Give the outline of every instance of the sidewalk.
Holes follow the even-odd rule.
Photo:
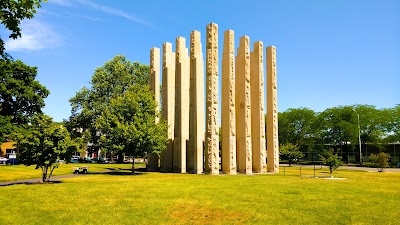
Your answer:
[[[3,186],[8,186],[20,184],[34,184],[41,183],[42,179],[43,178],[37,178],[33,179],[23,180],[4,182],[0,182],[0,187]],[[70,175],[65,175],[55,176],[50,177],[49,181],[53,182],[58,181],[62,179],[75,177],[85,175],[87,174],[68,174]]]
[[[377,168],[364,167],[346,166],[341,166],[337,169],[352,170],[356,170],[372,172],[378,172]],[[387,168],[383,170],[385,171],[383,172],[400,172],[400,168]],[[313,165],[307,165],[291,164],[292,167],[300,167],[300,166],[304,167],[308,167],[310,168],[315,166]],[[287,167],[290,165],[288,164],[280,164],[280,167],[286,166]],[[314,165],[317,167],[321,167],[321,165]],[[322,165],[322,167],[328,168],[327,167],[327,166]]]
[[[56,182],[62,179],[71,178],[85,175],[92,174],[104,174],[111,173],[115,170],[109,168],[108,167],[106,171],[98,172],[92,172],[75,174],[71,174],[55,176],[50,177],[49,181],[52,182]],[[3,186],[8,186],[20,184],[35,184],[40,183],[42,182],[42,178],[33,178],[35,179],[21,180],[5,182],[0,182],[0,187]]]

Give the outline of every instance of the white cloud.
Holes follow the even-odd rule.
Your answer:
[[[62,6],[70,6],[72,5],[71,1],[67,0],[49,0],[48,3]]]
[[[151,26],[152,26],[149,22],[138,17],[128,13],[122,10],[107,6],[107,5],[97,3],[93,1],[89,0],[50,0],[49,3],[65,7],[83,6],[93,10],[99,11],[107,14],[116,16],[124,18],[144,25]]]
[[[146,25],[150,25],[148,22],[137,17],[127,13],[121,10],[104,5],[96,3],[92,1],[88,0],[77,0],[79,3],[93,9],[104,12],[105,13],[117,16],[122,17],[126,19]]]
[[[8,39],[5,44],[6,51],[14,52],[19,51],[27,51],[25,50],[32,51],[39,50],[49,48],[53,48],[58,47],[61,43],[61,39],[59,35],[53,31],[51,27],[47,24],[38,20],[24,20],[21,24],[21,36],[17,39]]]

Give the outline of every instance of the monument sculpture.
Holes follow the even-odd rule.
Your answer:
[[[278,123],[277,100],[277,82],[276,53],[276,49],[273,45],[266,48],[267,52],[267,146],[267,156],[268,160],[267,167],[268,172],[279,173],[279,152],[278,129]]]
[[[251,108],[250,77],[250,47],[249,43],[250,41],[248,36],[241,36],[238,51],[236,58],[236,110],[237,144],[237,158],[238,172],[248,174],[252,174],[252,157],[251,122]]]
[[[188,50],[185,43],[186,39],[182,37],[178,37],[176,40],[176,50],[175,73],[175,122],[173,158],[173,171],[176,172],[186,173],[186,156],[187,144],[189,137],[189,88],[190,74],[189,61]]]
[[[172,50],[172,44],[167,42],[163,44],[163,52],[162,85],[162,111],[161,116],[167,121],[168,127],[168,141],[167,148],[161,153],[160,162],[160,171],[165,172],[173,172],[173,166],[172,162],[173,156],[174,127],[175,123],[175,54]]]
[[[163,44],[162,79],[162,103],[161,116],[169,123],[168,136],[169,142],[167,147],[160,156],[160,171],[166,172],[219,174],[220,170],[225,174],[233,174],[241,173],[248,174],[279,173],[279,153],[277,109],[277,81],[276,48],[272,46],[267,47],[265,58],[263,43],[259,41],[253,43],[253,51],[250,53],[250,39],[247,35],[240,38],[236,57],[235,50],[234,31],[230,30],[225,31],[222,55],[222,73],[219,77],[218,24],[211,23],[206,26],[206,43],[205,50],[206,64],[204,69],[204,60],[202,51],[201,36],[200,31],[191,31],[190,36],[190,56],[186,44],[186,40],[182,36],[176,39],[175,54],[172,49],[172,44],[167,42]],[[159,93],[160,59],[160,49],[152,48],[150,52],[150,86],[156,100],[160,99]],[[150,154],[149,163],[150,171],[156,171],[158,166],[158,157]],[[219,120],[219,78],[221,83],[221,120]],[[221,153],[219,147],[219,121],[221,125]],[[265,85],[267,90],[267,97],[264,96]],[[265,104],[266,108],[266,128],[265,125]],[[264,61],[266,61],[266,70],[264,70]]]
[[[207,25],[206,34],[206,55],[206,123],[206,128],[205,151],[205,162],[206,160],[205,169],[206,173],[213,174],[219,174],[219,156],[218,115],[218,46],[218,24],[212,23]]]
[[[203,148],[205,127],[204,115],[205,111],[204,102],[204,62],[203,58],[201,40],[199,31],[192,31],[190,35],[190,89],[189,132],[189,146],[187,158],[188,172],[196,174],[201,174],[203,171]]]
[[[264,107],[264,75],[263,52],[263,43],[259,41],[254,43],[253,52],[251,52],[250,63],[251,61],[250,87],[251,91],[251,123],[252,151],[252,165],[254,173],[266,173],[266,160],[265,162],[266,154],[265,126]]]
[[[234,31],[230,30],[224,31],[224,42],[222,62],[222,80],[221,117],[222,154],[222,172],[226,174],[231,174],[233,175],[237,173],[236,152],[236,126],[235,91],[235,69],[234,36]]]
[[[156,109],[156,111],[159,111],[160,99],[160,93],[159,89],[160,85],[160,49],[158,48],[152,48],[150,51],[150,89],[154,95],[154,98],[157,104]],[[157,171],[159,167],[158,165],[159,163],[159,158],[157,154],[151,153],[149,156],[149,168],[148,166],[149,171]],[[156,122],[158,122],[159,118],[156,118]]]

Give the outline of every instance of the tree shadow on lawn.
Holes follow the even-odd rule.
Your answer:
[[[90,172],[86,174],[99,174],[108,175],[125,176],[130,176],[145,175],[147,171],[146,168],[140,168],[134,169],[135,173],[134,172],[133,174],[131,169],[120,168],[117,170],[113,168],[106,168],[110,171],[102,172]]]
[[[143,173],[135,171],[135,173],[133,173],[130,171],[112,171],[114,172],[103,173],[106,175],[110,175],[125,176],[131,176],[144,175],[147,173]]]
[[[48,181],[44,182],[38,181],[20,181],[10,182],[6,182],[2,184],[0,182],[0,187],[3,186],[7,186],[18,185],[22,184],[29,185],[46,184],[56,184],[63,183],[62,181],[56,180],[54,181]]]

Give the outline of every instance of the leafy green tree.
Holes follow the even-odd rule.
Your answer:
[[[376,143],[381,142],[385,134],[384,125],[385,127],[385,122],[391,119],[386,116],[388,115],[382,112],[385,110],[378,110],[375,106],[369,105],[355,105],[354,108],[360,117],[360,130],[361,136],[360,134],[362,144],[371,143]]]
[[[65,127],[53,123],[50,117],[43,115],[35,115],[32,121],[31,128],[22,133],[17,134],[17,149],[19,150],[18,157],[24,165],[28,166],[32,165],[36,165],[36,169],[40,168],[42,172],[42,182],[48,181],[51,176],[54,169],[58,167],[58,161],[61,159],[69,159],[72,152],[68,151],[69,147],[72,145],[69,133]]]
[[[321,154],[320,153],[320,157],[324,164],[329,167],[330,173],[330,177],[334,177],[332,175],[333,170],[335,170],[339,167],[341,166],[342,162],[340,157],[336,154],[334,154],[334,150],[333,149],[329,149],[331,150],[326,151]]]
[[[0,78],[2,82],[0,82],[0,122],[1,126],[0,130],[0,134],[3,139],[0,141],[4,141],[6,136],[20,128],[23,126],[28,124],[34,115],[42,113],[41,109],[45,106],[44,100],[50,92],[35,79],[37,74],[37,68],[25,65],[24,63],[18,60],[14,62],[14,61],[0,59]]]
[[[350,142],[351,143],[357,143],[358,135],[357,115],[353,111],[351,106],[340,106],[338,107],[334,107],[326,109],[325,111],[319,114],[324,124],[323,130],[326,143],[341,145],[345,145]]]
[[[3,116],[0,115],[0,143],[2,143],[6,141],[7,140],[7,136],[13,132],[14,128],[13,124],[11,122],[11,117],[7,117]]]
[[[7,29],[11,31],[9,38],[18,39],[16,38],[21,37],[21,31],[20,24],[23,19],[29,19],[33,18],[37,8],[41,7],[41,3],[43,0],[0,0],[0,21]],[[0,37],[0,57],[7,60],[10,56],[5,52],[4,40]],[[46,2],[48,0],[44,0]]]
[[[322,128],[321,133],[324,144],[339,145],[349,153],[349,147],[354,147],[358,142],[358,126],[357,115],[353,110],[353,106],[341,106],[329,108],[319,114],[319,119]],[[348,162],[350,158],[347,156]]]
[[[383,113],[384,113],[386,119],[383,121],[385,121],[384,128],[387,134],[386,139],[389,142],[399,142],[400,140],[400,104],[396,105],[398,106],[389,109],[385,109]]]
[[[96,69],[92,77],[91,83],[91,88],[83,87],[70,101],[72,108],[72,114],[67,122],[70,133],[74,129],[79,128],[86,132],[85,134],[85,138],[96,146],[99,146],[100,137],[98,128],[95,126],[96,120],[104,109],[110,104],[110,100],[114,97],[119,96],[125,93],[129,86],[134,84],[147,85],[149,82],[149,78],[150,70],[148,66],[135,62],[133,63],[127,60],[125,56],[119,55],[106,62],[103,66]]]
[[[72,107],[72,115],[68,122],[70,129],[75,128],[81,128],[88,133],[89,140],[104,151],[114,154],[123,152],[138,156],[143,154],[144,152],[149,153],[153,152],[158,153],[163,149],[164,137],[168,132],[164,129],[166,125],[164,121],[160,120],[159,124],[154,123],[156,114],[154,97],[150,92],[148,88],[150,70],[148,66],[135,62],[130,62],[123,56],[116,56],[101,67],[96,69],[91,82],[91,88],[83,88],[70,100]]]
[[[300,146],[289,143],[285,143],[287,144],[280,145],[279,152],[280,150],[281,159],[288,160],[289,162],[289,166],[291,166],[291,164],[298,162],[304,155],[299,149],[299,147]]]
[[[369,156],[369,160],[373,163],[373,166],[377,168],[379,172],[382,172],[385,168],[389,166],[389,165],[388,161],[389,163],[390,155],[387,153],[382,152],[378,154],[372,154]]]
[[[167,134],[167,122],[161,118],[157,124],[155,118],[160,116],[156,109],[156,103],[153,96],[150,91],[148,86],[136,84],[129,87],[129,89],[122,95],[112,98],[109,105],[106,106],[96,121],[96,127],[101,131],[102,135],[100,139],[100,143],[103,148],[113,153],[124,152],[134,156],[142,156],[146,153],[155,153],[159,155],[166,147],[168,139]],[[132,172],[134,172],[134,163],[132,163]]]
[[[302,108],[294,109],[296,108],[291,108],[279,114],[278,118],[278,122],[279,130],[278,128],[279,136],[279,142],[283,144],[291,143],[298,146],[301,149],[309,148],[313,148],[318,132],[318,124],[315,122],[316,118],[316,114],[313,110],[306,108]]]

